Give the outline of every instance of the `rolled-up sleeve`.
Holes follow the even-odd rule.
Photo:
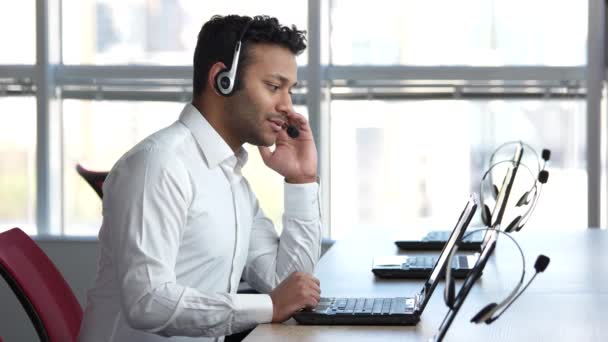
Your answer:
[[[298,271],[310,273],[314,273],[314,268],[319,259],[321,250],[321,215],[319,199],[319,183],[297,184],[284,183],[284,201],[283,230],[279,238],[271,220],[266,217],[256,199],[254,205],[256,213],[252,229],[249,252],[245,273],[245,277],[252,287],[267,294],[292,273]]]

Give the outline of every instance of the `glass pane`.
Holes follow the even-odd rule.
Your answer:
[[[99,171],[108,171],[121,156],[137,143],[152,133],[173,123],[178,117],[183,107],[183,103],[156,102],[88,101],[72,100],[64,100],[63,104],[64,126],[64,202],[65,224],[64,233],[68,235],[96,235],[101,223],[101,201],[96,193],[75,171],[75,166],[78,162],[88,169]],[[250,158],[244,172],[256,194],[264,210],[280,230],[283,205],[283,179],[264,165],[255,147],[247,146]],[[306,107],[296,106],[296,111],[306,116]]]
[[[0,56],[0,64],[34,64],[36,59],[35,52],[36,45],[35,4],[33,0],[18,1],[0,0],[0,5],[3,10],[0,11],[0,46],[4,47]]]
[[[339,238],[347,233],[348,227],[365,226],[386,226],[409,232],[431,228],[451,229],[471,192],[479,192],[480,181],[489,164],[489,157],[495,147],[506,141],[522,140],[535,148],[539,154],[542,148],[549,148],[552,152],[548,169],[550,173],[549,182],[543,188],[539,203],[527,226],[536,229],[584,229],[587,224],[585,144],[585,100],[449,100],[379,101],[333,101],[331,107],[331,203],[332,237]],[[567,212],[569,215],[554,215],[555,212]],[[561,194],[569,194],[567,203]]]
[[[498,66],[505,65],[550,65],[561,66],[584,65],[586,61],[587,2],[574,0],[564,1],[539,0],[535,1],[515,0],[480,0],[464,1],[436,0],[383,0],[381,6],[369,6],[366,0],[332,0],[331,25],[331,47],[332,63],[339,65],[373,64]]]
[[[0,232],[18,226],[29,234],[36,234],[35,220],[36,214],[36,135],[35,131],[36,123],[36,100],[31,97],[0,97],[0,161],[0,220]]]
[[[283,195],[284,197],[284,180],[282,176],[270,169],[264,164],[257,147],[247,144],[245,146],[248,153],[248,161],[243,171],[244,176],[246,177],[259,201],[261,207],[264,212],[273,222],[278,232],[282,232],[282,217],[284,206]],[[307,106],[294,106],[295,111],[303,115],[308,118]]]
[[[258,2],[243,0],[229,2],[189,0],[130,0],[117,2],[109,0],[63,0],[63,55],[65,64],[136,64],[191,65],[197,37],[202,25],[214,15],[236,14],[249,16],[263,14],[277,17],[282,24],[290,26],[294,24],[300,29],[307,29],[307,1],[288,1],[273,0]],[[306,53],[298,57],[298,64],[306,64]]]

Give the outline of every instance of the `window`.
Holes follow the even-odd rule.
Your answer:
[[[202,2],[194,0],[54,0],[44,3],[29,0],[10,4],[11,10],[0,13],[0,44],[12,47],[0,56],[0,153],[0,200],[11,203],[0,209],[0,230],[16,224],[43,233],[74,235],[96,234],[100,224],[101,201],[73,169],[76,162],[94,170],[109,170],[117,158],[150,133],[173,122],[190,97],[192,55],[201,26],[214,14],[267,14],[315,34],[308,35],[310,49],[298,58],[300,84],[293,101],[321,129],[317,133],[323,182],[330,238],[344,238],[352,227],[385,225],[411,229],[451,226],[471,190],[475,192],[493,147],[508,140],[522,140],[539,149],[551,148],[550,179],[529,225],[569,229],[587,227],[587,216],[597,217],[596,206],[587,206],[587,196],[600,187],[605,199],[604,160],[598,174],[592,171],[597,159],[587,160],[587,151],[599,151],[603,141],[586,121],[586,86],[587,42],[598,43],[587,30],[589,20],[599,20],[588,14],[588,2],[573,1],[475,0],[461,3],[445,0],[385,0],[380,7],[361,0],[331,0]],[[48,39],[48,52],[60,50],[62,58],[49,75],[60,104],[51,106],[52,115],[35,105],[47,100],[37,81],[35,12],[43,5],[62,11],[39,30],[44,34],[61,32],[61,39]],[[266,213],[281,228],[283,180],[261,162],[255,147],[248,146],[250,161],[244,170]],[[53,166],[45,173],[37,170],[36,144],[48,144],[54,151],[47,156]],[[59,215],[63,224],[61,229],[36,226],[38,219],[56,227]],[[49,127],[36,127],[37,118],[53,117]],[[33,126],[43,130],[42,138],[51,130],[47,141],[37,141]],[[39,183],[52,185],[49,203]],[[308,54],[321,56],[321,65],[308,62]],[[567,209],[559,199],[564,192],[571,196]],[[319,85],[307,81],[307,75],[320,75]],[[556,216],[551,212],[568,209],[568,215]],[[321,108],[310,100],[321,99]],[[54,134],[61,123],[61,137]]]
[[[331,160],[332,175],[331,180],[332,235],[337,238],[345,236],[351,226],[382,226],[405,230],[426,229],[430,226],[447,228],[452,227],[470,192],[479,192],[479,183],[488,165],[493,148],[506,141],[521,140],[530,144],[540,153],[542,148],[552,149],[552,158],[549,166],[550,178],[543,191],[538,207],[528,224],[548,229],[562,228],[586,228],[586,193],[584,100],[478,100],[338,101],[332,103]],[[570,194],[567,203],[563,201],[563,193]],[[570,214],[557,216],[556,211]]]
[[[118,2],[109,0],[63,0],[63,55],[65,64],[136,64],[191,65],[197,37],[203,23],[216,14],[258,15],[265,14],[278,17],[285,24],[294,24],[300,29],[307,29],[307,1],[288,2],[275,0],[261,2],[241,1],[219,2],[188,0],[155,0],[151,1],[137,0],[122,1]],[[306,64],[306,53],[298,57],[299,64]]]
[[[35,99],[31,97],[0,97],[0,146],[0,206],[0,232],[15,227],[20,227],[29,234],[36,234],[35,218],[36,200],[36,136],[34,128],[36,124],[36,106]]]
[[[476,0],[463,2],[444,0],[417,0],[413,1],[391,0],[383,1],[381,6],[370,6],[367,0],[333,0],[331,16],[331,47],[333,63],[337,65],[382,65],[393,64],[434,66],[443,65],[499,66],[504,65],[558,65],[563,66],[584,65],[586,61],[587,2],[574,0],[558,2],[547,0],[528,1],[522,0]]]
[[[35,0],[27,0],[25,1],[4,1],[0,2],[3,8],[0,12],[0,46],[4,47],[0,56],[0,64],[34,64],[36,60],[35,47],[36,49],[36,26],[35,21]]]
[[[362,1],[331,0],[330,5],[330,65],[328,69],[331,91],[330,107],[331,217],[332,237],[339,238],[347,235],[350,227],[388,227],[410,231],[451,227],[471,191],[479,192],[479,182],[488,165],[488,159],[494,147],[509,140],[522,140],[539,149],[551,148],[550,176],[536,210],[528,224],[563,229],[587,228],[586,112],[583,69],[578,67],[586,64],[588,10],[586,3],[571,1],[557,3],[544,0],[533,2],[494,0],[477,0],[464,3],[439,0],[425,1],[386,0],[381,7],[371,7]],[[570,193],[572,199],[566,208],[559,193]],[[578,73],[566,75],[566,67],[573,67]],[[567,217],[553,215],[559,210],[568,211]],[[552,14],[549,19],[545,14],[549,7]],[[513,76],[527,69],[524,76]]]

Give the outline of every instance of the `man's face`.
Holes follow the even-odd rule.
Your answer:
[[[283,124],[286,123],[285,113],[293,110],[291,99],[291,89],[296,85],[297,73],[297,66],[294,54],[289,49],[269,44],[256,44],[250,47],[249,54],[250,62],[242,76],[241,90],[235,92],[226,104],[227,122],[232,134],[242,144],[246,142],[258,146],[270,146],[274,144]]]

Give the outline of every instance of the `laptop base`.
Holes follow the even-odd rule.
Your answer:
[[[329,315],[309,314],[305,311],[293,314],[293,318],[300,324],[305,325],[404,325],[411,326],[415,325],[419,322],[420,318],[418,315],[406,315],[376,316],[366,316],[344,315]]]
[[[419,321],[419,312],[414,298],[396,297],[398,298],[322,298],[318,306],[311,310],[303,310],[294,314],[293,317],[298,323],[306,325],[416,325]]]
[[[450,231],[430,231],[427,235],[420,240],[399,240],[394,243],[401,249],[407,250],[430,251],[438,251],[442,250],[449,237]],[[480,232],[460,241],[459,248],[460,251],[480,251],[483,240],[482,232]]]
[[[405,271],[400,269],[376,268],[371,270],[374,274],[374,275],[380,278],[395,279],[426,279],[430,275],[432,270],[425,270],[415,271],[409,270]],[[472,270],[468,269],[452,269],[452,275],[457,279],[465,279],[468,273]]]

